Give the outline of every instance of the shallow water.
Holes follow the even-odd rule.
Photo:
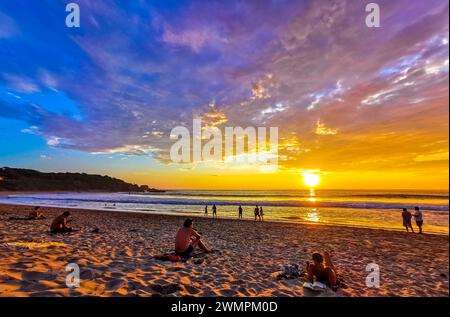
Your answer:
[[[173,213],[191,215],[204,215],[204,205],[209,205],[209,217],[212,213],[211,205],[216,203],[219,217],[237,217],[237,209],[240,203],[244,208],[244,218],[253,218],[253,210],[255,205],[262,205],[265,213],[264,219],[292,222],[325,223],[329,224],[392,229],[402,229],[401,208],[405,207],[411,209],[415,206],[420,206],[424,214],[424,230],[428,232],[449,234],[448,192],[432,191],[425,192],[413,191],[332,191],[328,190],[316,191],[173,191],[161,193],[75,193],[53,194],[23,194],[0,197],[0,203],[50,206],[74,208],[118,210],[151,213]]]

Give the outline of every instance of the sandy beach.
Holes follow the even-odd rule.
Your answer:
[[[168,262],[157,260],[155,256],[172,251],[174,235],[185,218],[179,216],[151,215],[121,212],[88,210],[72,211],[73,222],[71,226],[81,228],[79,232],[55,236],[49,234],[49,225],[53,217],[61,213],[62,209],[42,207],[46,219],[29,221],[9,220],[10,216],[26,216],[32,207],[24,206],[0,205],[0,296],[308,296],[317,295],[303,290],[301,279],[277,279],[275,275],[282,270],[284,265],[298,263],[301,269],[313,250],[329,251],[346,286],[336,292],[328,291],[318,296],[449,296],[448,268],[449,237],[445,235],[422,235],[391,231],[330,226],[244,221],[226,219],[194,218],[195,226],[202,234],[206,243],[216,251],[206,255],[200,254],[186,262]],[[366,265],[373,262],[379,265],[381,274],[380,288],[366,287]],[[80,266],[80,286],[72,289],[66,286],[66,266],[71,262]],[[90,232],[95,225],[100,229],[99,234]]]

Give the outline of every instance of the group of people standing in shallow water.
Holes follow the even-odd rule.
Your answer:
[[[264,219],[264,212],[262,206],[260,206],[256,205],[254,211],[254,220],[257,221],[255,220],[263,221]],[[243,218],[243,210],[242,205],[239,205],[238,210],[238,218],[241,219]],[[213,204],[212,207],[212,215],[213,217],[217,217],[217,208],[215,204]],[[205,205],[204,213],[206,217],[207,215],[208,217],[208,205]]]

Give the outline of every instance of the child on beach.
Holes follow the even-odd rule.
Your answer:
[[[406,229],[408,233],[409,232],[409,227],[414,234],[414,230],[411,223],[412,214],[406,209],[408,208],[403,208],[402,217],[403,221],[403,225]]]
[[[312,283],[316,281],[329,285],[333,290],[336,286],[337,279],[336,272],[334,265],[328,252],[324,252],[323,254],[316,252],[312,253],[312,258],[313,264],[306,260],[306,276],[308,280]]]
[[[181,257],[187,257],[194,251],[197,246],[201,249],[206,253],[209,253],[210,251],[203,242],[200,235],[197,231],[193,229],[193,220],[189,219],[186,219],[182,227],[178,229],[175,239],[175,252]]]
[[[259,211],[259,220],[262,221],[264,220],[264,214],[262,206],[260,206]]]
[[[208,214],[208,207],[209,206],[205,205],[205,211],[204,212],[206,217]]]
[[[422,234],[423,218],[422,212],[420,211],[419,207],[416,206],[415,208],[414,206],[415,212],[413,215],[414,219],[415,217],[416,225],[418,226],[419,230],[419,234]]]

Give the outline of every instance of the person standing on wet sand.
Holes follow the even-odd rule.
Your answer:
[[[204,212],[205,216],[208,216],[208,207],[206,204],[205,207]]]
[[[411,223],[412,215],[407,209],[408,208],[403,208],[402,216],[403,220],[403,225],[406,229],[408,233],[409,232],[409,227],[414,234],[414,230]]]
[[[243,210],[241,205],[239,205],[238,210],[238,218],[241,219],[242,219],[243,214]]]
[[[422,234],[423,218],[422,212],[420,211],[419,207],[416,206],[415,208],[414,206],[415,212],[413,215],[414,219],[415,217],[416,225],[418,226],[419,230],[419,234]]]
[[[217,217],[217,208],[215,204],[213,204],[212,209],[213,217]]]
[[[259,211],[259,220],[262,221],[264,220],[264,214],[262,206],[260,206]]]
[[[259,216],[259,209],[258,205],[256,205],[254,211],[254,216],[255,216],[254,220],[256,221]]]

